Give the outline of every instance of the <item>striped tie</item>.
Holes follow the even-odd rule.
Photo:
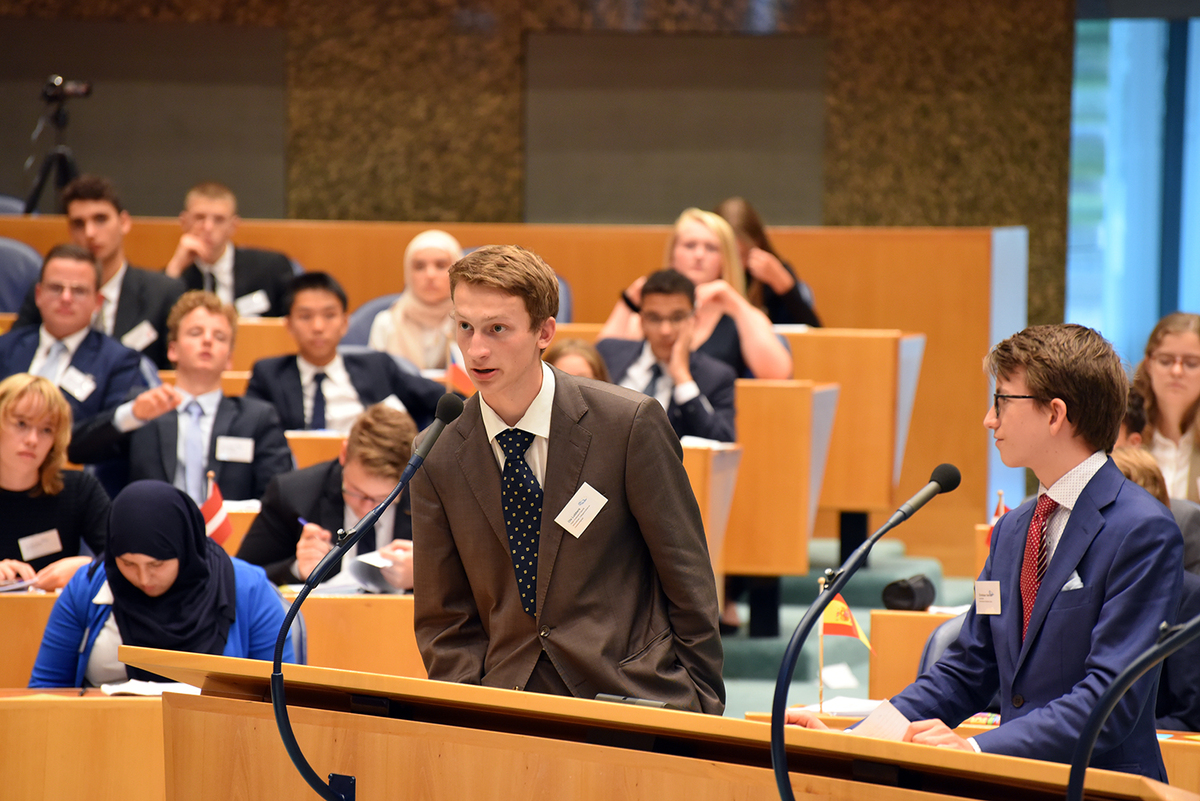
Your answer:
[[[1032,611],[1048,562],[1048,552],[1046,540],[1046,530],[1049,517],[1060,505],[1047,495],[1043,494],[1038,500],[1030,523],[1020,577],[1020,585],[1023,614],[1022,641],[1026,635]]]

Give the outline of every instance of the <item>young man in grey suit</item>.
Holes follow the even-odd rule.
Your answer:
[[[543,364],[540,357],[554,335],[559,286],[551,269],[535,254],[513,245],[480,248],[455,264],[450,273],[457,341],[477,391],[458,420],[448,426],[413,481],[415,634],[431,679],[588,698],[601,693],[646,699],[693,711],[721,714],[725,700],[715,584],[698,507],[682,465],[680,445],[659,402],[617,386],[572,377]]]
[[[236,332],[236,311],[211,293],[192,291],[185,293],[170,313],[168,355],[176,367],[176,385],[165,384],[138,394],[133,400],[81,424],[75,431],[68,452],[70,460],[85,463],[122,456],[129,459],[131,481],[146,479],[167,481],[190,495],[199,505],[207,496],[206,473],[211,470],[225,500],[261,499],[271,478],[294,468],[294,462],[276,412],[270,404],[254,399],[223,396],[220,373],[228,366]]]

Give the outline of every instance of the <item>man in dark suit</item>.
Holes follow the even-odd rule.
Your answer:
[[[273,403],[286,430],[325,429],[346,432],[365,407],[384,401],[410,414],[420,428],[430,423],[444,389],[440,384],[402,370],[391,355],[375,351],[340,354],[337,347],[348,326],[347,297],[337,280],[325,273],[308,273],[292,278],[286,301],[286,324],[299,349],[299,355],[266,358],[255,363],[245,396]]]
[[[179,215],[183,232],[176,249],[164,271],[169,276],[181,279],[188,289],[200,289],[214,292],[225,302],[233,305],[241,317],[279,317],[285,314],[284,301],[288,284],[294,273],[291,262],[284,254],[266,250],[237,247],[231,242],[239,222],[236,197],[228,187],[215,182],[203,182],[191,188],[185,198],[185,210]]]
[[[170,310],[185,289],[181,283],[158,272],[141,269],[128,264],[123,249],[123,238],[130,230],[132,223],[111,182],[98,176],[84,175],[73,181],[63,190],[62,201],[67,215],[70,235],[74,243],[88,249],[101,267],[100,304],[92,320],[93,327],[119,340],[121,344],[150,358],[160,370],[170,368],[166,353],[166,320]],[[21,309],[14,327],[36,326],[42,323],[41,313],[31,291]]]
[[[976,601],[965,617],[961,633],[936,664],[890,702],[912,722],[904,739],[932,745],[1069,763],[1087,717],[1113,677],[1156,641],[1161,622],[1173,623],[1180,603],[1183,546],[1179,530],[1165,506],[1124,477],[1106,453],[1113,447],[1125,409],[1128,383],[1119,358],[1097,332],[1075,325],[1033,326],[998,344],[987,357],[987,368],[995,380],[995,397],[984,421],[1006,466],[1030,468],[1040,481],[1038,496],[1000,518],[994,529],[989,557],[976,586]],[[1155,732],[1155,691],[1160,673],[1156,667],[1142,676],[1122,698],[1100,734],[1090,766],[1167,780]],[[950,729],[984,707],[999,690],[1002,724],[967,741]],[[788,719],[813,727],[820,722],[806,713],[791,711]]]
[[[35,327],[16,328],[0,338],[0,378],[25,371],[46,377],[59,386],[70,405],[75,423],[118,406],[131,390],[145,389],[147,383],[139,368],[141,358],[139,354],[89,326],[100,303],[98,288],[100,270],[90,251],[76,245],[59,245],[50,250],[43,263],[38,283],[33,288],[41,323]]]
[[[212,470],[223,497],[230,500],[260,499],[272,477],[294,468],[294,462],[274,408],[260,400],[224,397],[221,388],[221,373],[228,365],[236,331],[236,312],[211,293],[187,292],[170,313],[168,353],[176,368],[177,383],[148,390],[109,412],[80,424],[67,451],[72,461],[87,463],[120,456],[128,457],[131,481],[146,479],[164,480],[187,492],[199,505],[207,495],[206,473]]]
[[[262,508],[239,547],[238,558],[264,567],[273,583],[282,584],[304,581],[333,545],[333,531],[348,529],[392,492],[410,456],[417,430],[410,416],[381,404],[371,406],[355,421],[337,459],[274,477],[268,486],[262,501]],[[385,579],[397,590],[412,589],[411,511],[406,489],[349,554],[350,558],[376,550],[393,564],[382,571]],[[353,584],[339,562],[325,579],[326,583]]]
[[[735,373],[728,365],[703,353],[691,351],[694,316],[695,287],[689,278],[671,268],[650,274],[643,286],[640,318],[645,340],[604,339],[595,344],[604,360],[614,383],[655,397],[666,409],[673,428],[679,437],[688,435],[729,442],[735,441]]]
[[[415,636],[431,679],[590,698],[602,692],[663,702],[682,709],[720,714],[724,707],[722,646],[717,629],[716,587],[697,504],[682,466],[682,450],[661,406],[651,398],[610,384],[575,378],[543,364],[541,354],[554,336],[559,284],[550,268],[537,255],[513,245],[479,248],[456,263],[450,273],[458,342],[478,393],[467,402],[464,414],[446,428],[413,481]]]

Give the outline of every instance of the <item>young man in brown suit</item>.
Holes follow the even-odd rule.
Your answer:
[[[721,714],[725,699],[715,583],[698,508],[682,465],[680,445],[660,404],[647,396],[611,385],[575,378],[543,364],[540,357],[554,335],[559,289],[553,271],[535,254],[515,246],[482,247],[458,262],[450,271],[457,341],[477,391],[458,420],[448,426],[412,483],[416,635],[430,678],[586,698],[605,693],[664,702],[681,709]]]

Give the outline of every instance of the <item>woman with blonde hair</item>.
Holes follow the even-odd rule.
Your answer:
[[[750,303],[745,294],[745,278],[733,230],[720,215],[690,207],[679,216],[667,248],[667,266],[687,276],[696,285],[695,320],[692,348],[729,364],[739,376],[772,379],[791,378],[792,360],[787,349],[775,334],[765,313]],[[639,318],[641,286],[646,282],[643,276],[632,283],[622,294],[597,338],[643,339]]]
[[[1161,319],[1149,335],[1143,359],[1135,371],[1134,386],[1144,397],[1147,422],[1141,441],[1154,457],[1163,475],[1170,497],[1200,502],[1200,449],[1196,440],[1197,423],[1200,419],[1200,315],[1176,311]]]
[[[452,307],[448,270],[463,254],[462,247],[456,239],[445,231],[430,229],[419,234],[408,244],[404,256],[404,291],[391,306],[378,314],[372,324],[368,341],[370,347],[406,358],[421,369],[437,369],[447,367],[448,346],[453,342],[450,314]]]
[[[64,469],[72,422],[71,408],[57,387],[47,379],[22,373],[0,380],[0,521],[0,580],[33,580],[36,587],[47,591],[64,586],[77,569],[89,563],[89,556],[79,556],[83,542],[96,554],[104,550],[110,501],[97,479],[92,474]]]

